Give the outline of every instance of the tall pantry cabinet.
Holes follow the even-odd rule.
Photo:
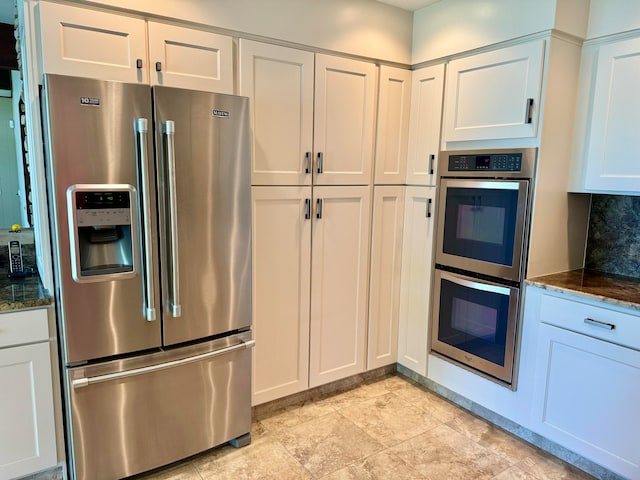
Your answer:
[[[358,373],[365,369],[371,188],[370,183],[375,101],[376,69],[374,64],[240,39],[239,94],[250,97],[253,135],[252,185],[253,221],[253,321],[256,346],[253,357],[253,404],[258,404]]]

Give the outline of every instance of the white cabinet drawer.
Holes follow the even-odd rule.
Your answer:
[[[544,295],[541,300],[540,313],[542,322],[617,344],[635,349],[640,351],[640,316],[633,315],[549,295]]]
[[[29,343],[48,341],[49,337],[47,314],[46,309],[33,310],[14,312],[0,314],[0,348]]]

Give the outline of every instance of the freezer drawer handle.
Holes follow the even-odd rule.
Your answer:
[[[137,375],[150,373],[191,363],[224,355],[238,350],[252,348],[255,344],[254,339],[244,342],[220,349],[215,351],[202,354],[156,365],[134,369],[126,371],[90,377],[80,378],[72,380],[71,384],[74,389],[88,386],[92,384],[121,379]]]
[[[156,320],[155,297],[154,287],[155,283],[153,267],[154,263],[153,259],[151,215],[149,184],[149,163],[147,149],[148,119],[144,118],[138,118],[136,122],[136,129],[138,134],[139,160],[138,158],[141,175],[141,183],[143,211],[142,214],[144,225],[143,224],[144,246],[144,278],[145,286],[146,304],[144,310],[144,314],[147,321],[152,321]]]
[[[176,174],[175,143],[175,122],[168,119],[165,123],[165,130],[167,141],[167,166],[169,190],[169,217],[171,257],[171,280],[170,313],[174,318],[181,317],[180,293],[179,282],[179,254],[178,235],[177,212]]]

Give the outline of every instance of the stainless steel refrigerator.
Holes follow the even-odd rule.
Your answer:
[[[74,479],[114,480],[161,466],[231,440],[240,446],[248,441],[250,428],[251,267],[250,222],[250,156],[248,103],[247,98],[163,87],[152,87],[46,74],[43,89],[46,157],[54,256],[56,301],[64,375],[67,442],[70,470]]]

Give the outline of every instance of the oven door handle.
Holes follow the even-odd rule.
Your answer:
[[[487,180],[462,179],[442,179],[442,186],[446,188],[471,188],[493,190],[519,190],[526,187],[528,183],[528,180]]]
[[[477,290],[509,296],[511,295],[511,288],[482,282],[477,282],[464,279],[458,276],[441,270],[440,278],[450,281],[459,285]]]

